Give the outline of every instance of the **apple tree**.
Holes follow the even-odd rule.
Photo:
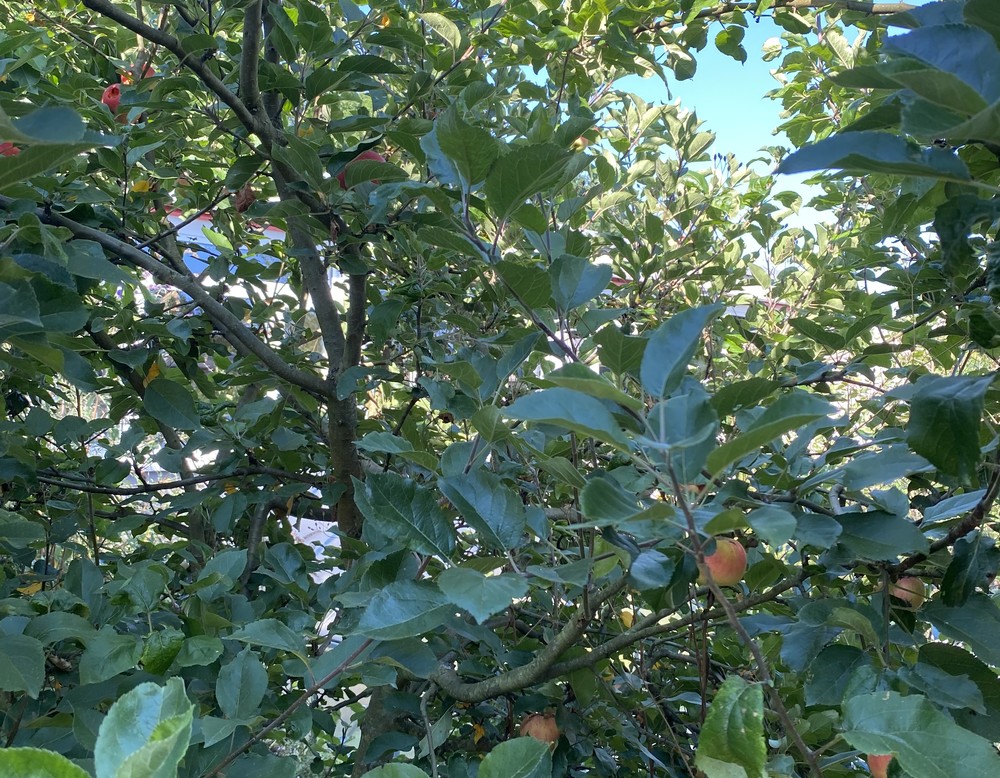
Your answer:
[[[464,778],[587,776],[855,776],[878,770],[920,778],[1000,775],[1000,612],[992,592],[1000,466],[996,430],[1000,197],[1000,22],[991,0],[948,0],[921,6],[851,0],[434,2],[358,5],[350,0],[68,0],[0,3],[0,366],[0,772],[16,775]],[[713,136],[687,106],[647,102],[619,87],[624,75],[687,80],[707,46],[745,62],[745,31],[755,23],[775,26],[768,45],[793,153],[777,145],[750,161],[713,153]],[[802,227],[803,194],[781,175],[814,172],[818,218]],[[739,569],[707,563],[725,546]]]

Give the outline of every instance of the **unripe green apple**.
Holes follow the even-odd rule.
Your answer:
[[[867,758],[867,762],[873,778],[887,778],[889,765],[893,758],[892,755],[869,754]]]
[[[698,579],[699,583],[707,583],[705,568],[710,572],[715,582],[720,586],[733,586],[741,581],[747,569],[747,558],[745,549],[738,541],[732,538],[721,537],[716,539],[716,549],[714,553],[706,556]]]

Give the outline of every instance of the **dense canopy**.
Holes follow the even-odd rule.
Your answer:
[[[1000,611],[993,592],[1000,465],[995,378],[1000,337],[1000,17],[994,0],[947,0],[919,6],[851,0],[628,0],[521,0],[356,4],[350,0],[61,0],[49,4],[0,0],[0,743],[2,775],[444,778],[879,776],[879,772],[923,778],[1000,776]],[[772,61],[785,138],[752,160],[717,154],[694,105],[644,100],[620,88],[635,73],[670,85],[692,77],[708,52]],[[744,48],[745,30],[762,23],[775,31],[763,52]],[[815,173],[808,190],[783,174]]]

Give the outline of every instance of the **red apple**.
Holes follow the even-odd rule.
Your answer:
[[[104,91],[102,95],[101,102],[109,108],[112,114],[116,114],[120,105],[121,95],[121,88],[119,84],[110,84]]]
[[[235,208],[238,213],[242,213],[249,209],[256,200],[256,195],[251,185],[248,183],[235,194]]]
[[[346,169],[356,162],[366,160],[381,162],[386,162],[386,159],[380,154],[372,150],[365,150],[347,164],[341,172],[337,174],[337,179],[342,189],[347,189],[346,180]],[[379,180],[373,180],[373,183],[379,183]]]
[[[528,716],[522,721],[519,734],[523,737],[529,736],[549,745],[553,749],[561,734],[554,715],[550,713],[545,714],[535,713]]]
[[[133,74],[131,70],[127,70],[121,73],[121,83],[127,85],[132,83]],[[147,64],[144,69],[142,77],[143,79],[155,76],[155,71],[151,65]]]
[[[925,584],[920,578],[913,576],[909,576],[901,578],[889,587],[889,592],[892,597],[906,602],[911,609],[917,609],[923,604],[926,599],[927,595]]]
[[[720,586],[733,586],[740,582],[747,569],[747,558],[745,549],[736,539],[721,537],[716,539],[716,549],[714,553],[706,556],[698,579],[700,583],[705,583],[707,579],[705,568],[710,572],[715,582]]]
[[[0,145],[0,156],[17,156],[22,151],[10,142],[2,142]]]
[[[873,778],[887,778],[889,765],[893,758],[893,755],[886,755],[870,754],[867,758],[867,762]]]

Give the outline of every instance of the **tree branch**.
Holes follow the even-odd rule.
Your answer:
[[[240,78],[239,93],[249,112],[255,116],[259,115],[261,104],[258,61],[262,34],[262,10],[264,0],[254,0],[245,8],[243,38],[240,65]]]
[[[177,57],[181,65],[193,71],[210,90],[235,113],[239,120],[248,131],[258,136],[268,147],[274,143],[283,143],[282,135],[275,130],[270,123],[252,113],[245,103],[230,90],[200,58],[185,51],[180,40],[170,34],[148,25],[127,13],[107,0],[81,0],[84,6],[169,51]]]
[[[183,478],[146,484],[142,486],[128,487],[102,486],[87,480],[73,480],[66,474],[61,474],[57,477],[49,475],[37,475],[38,480],[44,483],[66,489],[95,494],[102,494],[127,497],[145,494],[153,494],[172,489],[182,488],[197,484],[256,475],[267,475],[283,480],[289,480],[316,485],[324,483],[326,479],[318,476],[307,476],[274,468],[264,467],[245,467],[221,473],[193,475]]]
[[[341,371],[359,365],[361,361],[361,352],[367,318],[367,275],[350,275],[348,279],[349,287],[349,304],[347,320],[346,347],[341,366]]]
[[[320,376],[292,367],[275,351],[251,332],[236,315],[206,292],[196,280],[177,271],[130,245],[99,230],[78,223],[51,209],[36,209],[36,213],[41,222],[67,228],[76,237],[92,240],[129,264],[147,271],[159,280],[182,291],[198,304],[236,350],[243,355],[256,357],[277,376],[320,397],[330,396],[327,384]],[[14,201],[10,197],[0,196],[0,207],[9,209]]]
[[[477,702],[522,689],[546,677],[552,677],[549,671],[561,655],[578,641],[584,633],[598,606],[626,588],[627,579],[623,577],[584,601],[574,615],[554,638],[526,664],[482,681],[471,683],[465,683],[453,668],[441,665],[428,679],[436,684],[447,694],[458,701]]]
[[[293,255],[297,258],[305,287],[312,300],[329,364],[328,379],[334,382],[340,372],[345,348],[345,339],[340,314],[332,297],[329,279],[314,239],[297,216],[288,216],[288,232],[293,248]]]
[[[864,13],[874,16],[882,16],[905,12],[914,9],[914,5],[904,2],[879,3],[862,0],[776,0],[771,9],[824,9],[832,6],[836,9]],[[728,13],[737,12],[754,13],[759,4],[759,0],[744,1],[735,2],[725,2],[703,9],[696,14],[695,19],[716,19]],[[686,23],[683,15],[662,20],[653,24],[640,26],[633,29],[634,34],[672,28]]]

